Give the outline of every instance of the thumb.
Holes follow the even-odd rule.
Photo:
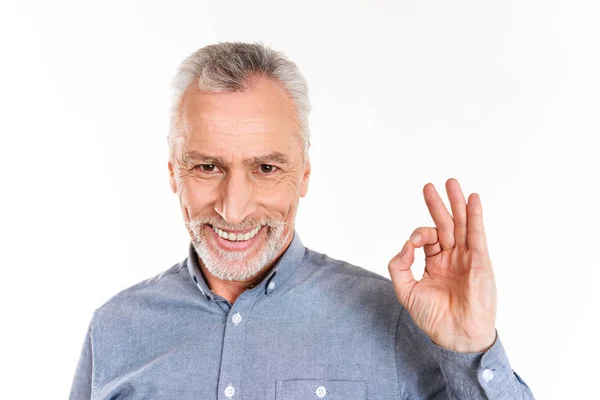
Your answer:
[[[393,257],[388,266],[389,271],[399,302],[406,308],[408,308],[408,304],[409,296],[413,287],[418,283],[414,278],[411,268],[415,258],[414,254],[415,248],[411,241],[407,241],[400,253]]]

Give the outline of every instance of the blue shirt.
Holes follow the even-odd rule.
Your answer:
[[[456,353],[437,346],[415,325],[407,311],[397,301],[391,281],[379,275],[305,248],[295,233],[292,242],[275,266],[259,285],[242,293],[233,304],[210,291],[200,271],[196,254],[191,244],[188,258],[155,277],[140,283],[116,295],[94,313],[74,378],[70,399],[109,399],[246,400],[269,399],[281,400],[312,399],[339,400],[442,399],[534,399],[528,387],[512,369],[498,336],[492,347],[484,353]]]

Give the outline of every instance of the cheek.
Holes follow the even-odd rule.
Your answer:
[[[188,215],[193,216],[202,212],[213,203],[216,191],[216,188],[210,185],[202,184],[192,179],[185,179],[180,182],[178,189],[180,203],[182,207]]]
[[[277,212],[285,216],[289,211],[297,205],[300,195],[300,187],[297,180],[285,177],[275,183],[270,185],[257,185],[257,202],[263,206],[268,211],[273,212]]]

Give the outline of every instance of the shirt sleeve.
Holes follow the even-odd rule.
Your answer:
[[[88,329],[76,370],[70,393],[69,400],[91,400],[91,391],[93,368],[92,348],[91,341],[91,329]]]
[[[476,353],[461,353],[452,351],[436,345],[415,324],[407,311],[403,309],[400,316],[396,339],[396,353],[399,384],[401,388],[402,398],[413,398],[443,400],[534,400],[533,395],[529,387],[512,369],[497,332],[494,344],[486,352]]]

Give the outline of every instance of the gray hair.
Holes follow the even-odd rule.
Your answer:
[[[308,122],[308,116],[310,108],[307,85],[305,80],[295,63],[289,60],[281,53],[273,50],[260,43],[225,42],[201,48],[192,54],[181,63],[172,82],[173,98],[171,109],[169,139],[175,137],[181,125],[180,112],[182,97],[187,88],[196,83],[202,92],[227,92],[242,91],[248,88],[249,80],[257,75],[265,75],[281,82],[293,101],[296,111],[296,117],[303,143],[304,159],[307,157],[310,137]],[[171,157],[173,154],[171,140],[169,140]]]

